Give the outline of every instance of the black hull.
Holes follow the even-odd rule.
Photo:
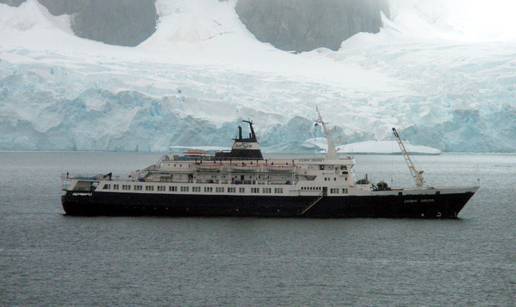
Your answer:
[[[324,218],[356,218],[360,217],[379,218],[455,218],[474,193],[472,192],[453,194],[418,195],[397,195],[325,197],[318,201],[318,197],[305,197],[301,196],[291,197],[259,196],[197,195],[126,193],[107,193],[75,194],[68,191],[62,198],[63,208],[67,215],[78,216],[207,216],[270,217],[301,217]]]

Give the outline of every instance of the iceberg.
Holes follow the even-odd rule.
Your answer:
[[[337,148],[337,153],[358,154],[401,154],[401,151],[397,142],[395,141],[367,141],[361,142],[348,144],[339,146]],[[403,142],[407,150],[410,154],[421,155],[437,155],[442,154],[440,150],[430,147],[417,145],[413,145],[406,141]]]
[[[401,154],[401,151],[397,142],[395,141],[385,140],[387,141],[369,141],[357,142],[336,146],[337,153],[348,154]],[[414,145],[407,141],[403,141],[407,150],[410,154],[421,155],[437,155],[441,154],[441,150],[432,147],[419,145]],[[327,148],[327,143],[324,137],[308,139],[302,143],[302,148],[309,150],[315,150],[322,153],[326,152]]]

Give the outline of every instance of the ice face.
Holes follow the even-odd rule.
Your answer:
[[[318,104],[329,125],[337,127],[334,135],[336,144],[389,139],[391,127],[397,127],[412,144],[431,146],[446,151],[516,151],[516,42],[461,42],[432,37],[416,37],[403,32],[402,24],[396,21],[387,22],[379,34],[359,34],[344,42],[338,52],[322,49],[296,55],[280,51],[255,39],[239,21],[234,9],[234,1],[194,2],[190,1],[158,2],[158,11],[163,15],[156,33],[140,46],[133,48],[109,46],[75,37],[66,26],[67,16],[53,17],[35,1],[31,0],[16,8],[0,4],[0,149],[93,150],[167,150],[170,145],[206,145],[229,146],[239,120],[251,118],[255,121],[258,134],[264,148],[273,151],[302,151],[307,139],[322,137],[313,127],[314,109]],[[178,20],[195,20],[181,25],[180,32],[171,32]]]

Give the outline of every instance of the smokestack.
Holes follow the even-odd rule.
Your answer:
[[[241,141],[242,137],[242,127],[240,126],[238,126],[238,137]]]

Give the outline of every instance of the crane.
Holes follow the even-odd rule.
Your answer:
[[[416,183],[416,186],[419,188],[423,187],[424,183],[424,180],[423,175],[424,171],[419,171],[415,166],[410,156],[403,143],[399,134],[395,128],[392,128],[393,133],[400,148],[402,154],[408,167],[410,172]]]

